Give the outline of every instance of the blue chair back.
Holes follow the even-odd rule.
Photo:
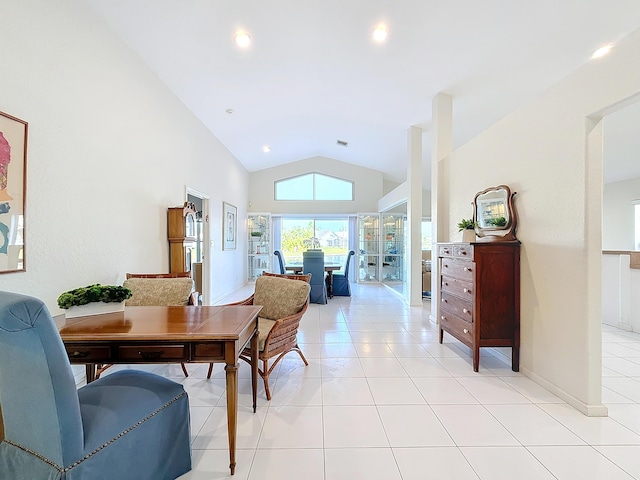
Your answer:
[[[68,465],[82,457],[83,447],[83,427],[75,381],[65,348],[46,306],[39,300],[31,297],[0,291],[0,401],[4,414],[5,438],[41,455],[59,465]]]
[[[191,459],[188,397],[181,384],[148,372],[125,370],[108,375],[77,389],[66,350],[54,322],[45,305],[37,298],[0,291],[0,401],[4,418],[5,439],[0,442],[0,479],[22,480],[49,479],[69,480],[111,478],[120,480],[159,479],[175,479],[191,469]]]
[[[327,292],[324,277],[325,272],[324,267],[324,252],[315,250],[313,251],[303,251],[303,273],[312,275],[310,282],[311,287],[310,298],[311,303],[327,304]]]
[[[344,275],[347,279],[349,274],[350,260],[353,255],[355,255],[355,251],[351,250],[349,252],[347,256],[346,263],[344,271]]]
[[[286,274],[285,263],[282,253],[280,251],[276,250],[274,253],[278,259],[279,264],[280,274]]]

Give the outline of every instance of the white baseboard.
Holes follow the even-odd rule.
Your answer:
[[[572,395],[568,393],[527,369],[520,366],[520,372],[552,393],[585,415],[592,417],[604,417],[608,416],[608,408],[602,404],[587,404],[579,400]]]

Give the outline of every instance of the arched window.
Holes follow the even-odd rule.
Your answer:
[[[317,173],[309,173],[298,176],[280,180],[274,182],[275,200],[280,201],[324,200],[335,201],[354,201],[354,182],[338,178]]]

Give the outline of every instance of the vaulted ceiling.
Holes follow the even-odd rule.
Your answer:
[[[395,0],[85,0],[250,172],[315,156],[324,156],[382,171],[387,179],[399,182],[406,180],[407,130],[411,125],[424,128],[424,181],[429,183],[431,100],[439,91],[453,96],[454,147],[460,146],[586,62],[599,46],[615,43],[639,27],[640,3],[636,0],[540,0],[533,2],[498,0]],[[250,33],[251,43],[247,49],[238,48],[233,37],[240,30]],[[382,23],[389,29],[385,43],[373,42],[372,30]],[[628,170],[629,164],[614,168],[616,172]],[[619,121],[628,126],[629,118]]]

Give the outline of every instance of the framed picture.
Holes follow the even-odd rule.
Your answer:
[[[232,250],[236,249],[237,231],[237,209],[236,207],[225,202],[223,202],[223,250]]]
[[[5,273],[25,271],[25,237],[24,232],[25,216],[26,172],[27,140],[28,124],[24,121],[0,111],[0,273]]]

